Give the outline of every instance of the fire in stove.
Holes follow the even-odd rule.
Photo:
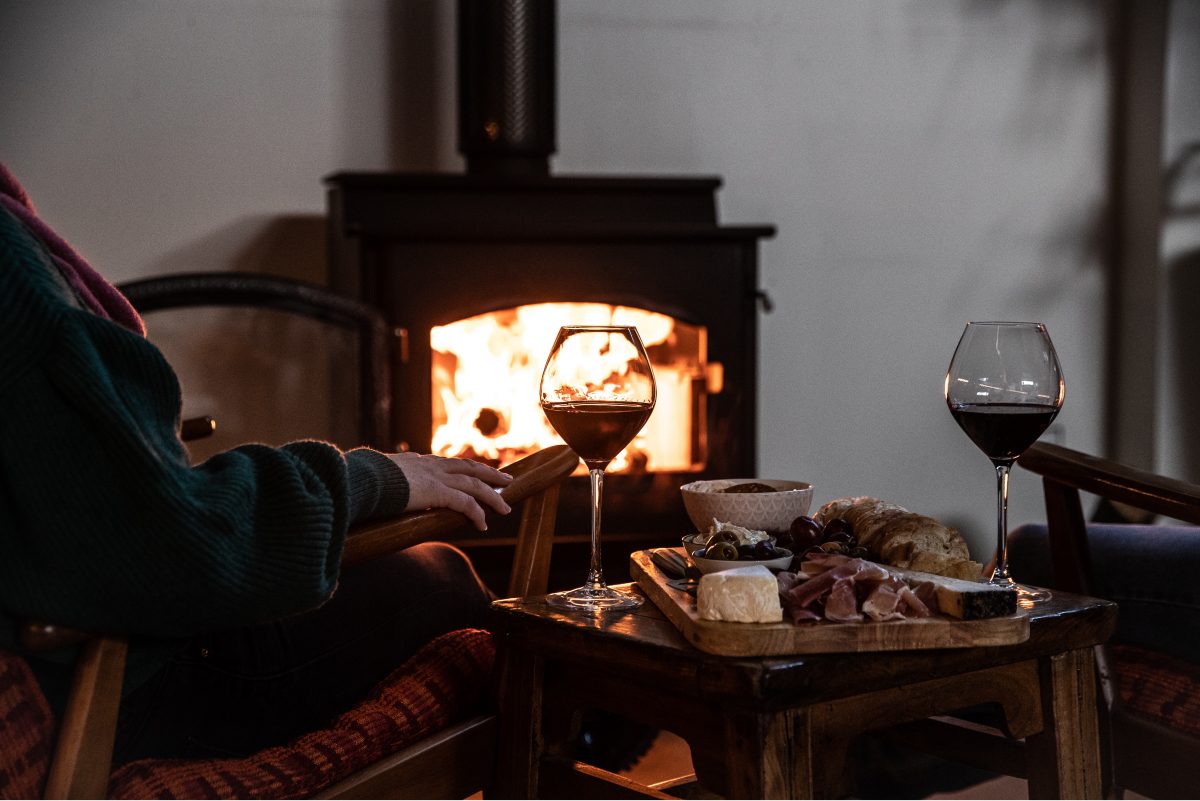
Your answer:
[[[655,371],[658,398],[655,411],[639,435],[611,464],[608,473],[699,472],[705,465],[705,400],[708,392],[719,391],[718,366],[706,363],[706,330],[657,312],[600,303],[536,303],[482,314],[431,329],[433,409],[432,453],[465,457],[496,464],[508,463],[541,448],[561,442],[540,408],[537,389],[544,363],[561,325],[635,325],[639,330]]]

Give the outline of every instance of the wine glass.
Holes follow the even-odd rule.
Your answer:
[[[545,366],[540,383],[540,404],[551,425],[589,468],[591,490],[591,560],[585,584],[575,589],[551,594],[547,600],[553,606],[594,612],[635,608],[643,604],[640,597],[611,589],[605,584],[600,557],[601,506],[604,469],[635,436],[650,416],[656,401],[656,385],[651,365],[636,326],[567,326],[560,329]]]
[[[1019,456],[1039,438],[1060,411],[1065,396],[1065,384],[1058,359],[1046,327],[1039,323],[1003,322],[972,322],[967,324],[953,356],[945,378],[944,395],[952,415],[963,430],[993,463],[997,478],[997,550],[991,584],[1016,590],[1023,606],[1049,599],[1050,592],[1016,584],[1009,575],[1007,555],[1007,507],[1009,470]]]

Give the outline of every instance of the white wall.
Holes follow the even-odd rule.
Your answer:
[[[807,0],[560,0],[559,173],[720,174],[723,222],[777,224],[780,234],[762,247],[762,283],[777,305],[762,321],[761,475],[812,479],[819,502],[841,494],[874,493],[963,526],[978,557],[986,557],[995,534],[991,467],[952,423],[941,398],[941,379],[963,325],[970,318],[1045,320],[1059,348],[1068,383],[1067,402],[1053,435],[1083,450],[1100,448],[1103,298],[1096,242],[1104,189],[1107,85],[1101,4],[1082,0]],[[0,0],[0,157],[23,179],[47,219],[113,279],[200,268],[287,269],[304,278],[321,274],[322,176],[340,169],[455,169],[452,3],[369,0]],[[1013,486],[1012,522],[1040,517],[1040,492],[1032,479],[1019,475]]]
[[[1176,0],[1171,7],[1168,56],[1166,66],[1166,103],[1163,160],[1167,175],[1161,249],[1163,312],[1159,339],[1163,346],[1158,364],[1157,467],[1167,474],[1200,482],[1200,417],[1196,412],[1200,394],[1200,317],[1196,315],[1195,300],[1200,294],[1200,89],[1200,2]]]

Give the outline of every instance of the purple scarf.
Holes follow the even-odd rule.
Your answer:
[[[54,263],[77,297],[89,311],[116,323],[144,337],[146,328],[141,318],[125,296],[91,267],[73,248],[38,217],[32,202],[24,189],[4,164],[0,162],[0,205],[12,213],[43,243]]]

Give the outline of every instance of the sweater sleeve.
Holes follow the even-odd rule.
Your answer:
[[[279,448],[247,444],[192,467],[177,434],[180,406],[179,382],[159,351],[144,339],[67,302],[37,256],[0,247],[0,566],[0,608],[7,614],[93,629],[159,636],[187,635],[213,628],[257,623],[311,609],[323,602],[335,589],[345,533],[353,522],[402,511],[409,491],[402,471],[385,455],[365,448],[344,452],[327,443],[306,440]]]

